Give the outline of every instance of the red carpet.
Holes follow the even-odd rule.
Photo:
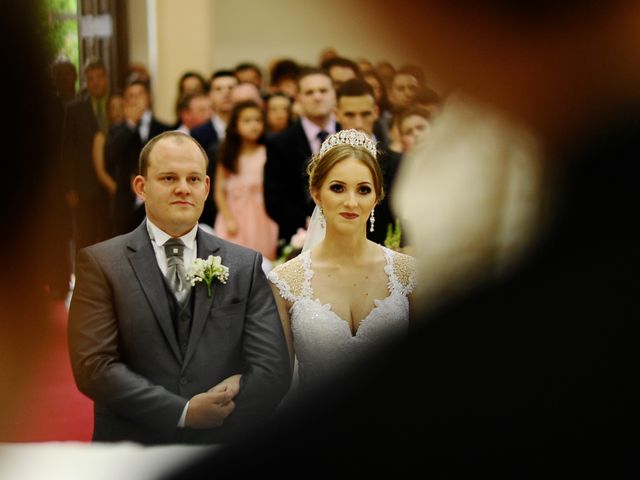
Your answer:
[[[3,433],[0,442],[86,441],[90,441],[93,421],[92,401],[78,391],[73,380],[67,348],[66,330],[67,318],[67,311],[62,300],[52,302],[49,309],[51,326],[45,345],[45,353],[38,358],[33,374],[14,414],[9,418],[4,420]]]

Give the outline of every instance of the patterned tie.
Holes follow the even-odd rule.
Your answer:
[[[186,273],[184,265],[183,254],[185,246],[180,239],[173,238],[164,243],[165,252],[167,259],[167,270],[166,277],[178,301],[182,304],[188,296],[190,288],[186,278]]]

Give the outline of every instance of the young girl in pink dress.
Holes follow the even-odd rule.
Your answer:
[[[219,237],[261,252],[266,259],[275,260],[278,235],[278,226],[266,213],[263,196],[263,170],[266,159],[266,149],[263,143],[264,127],[263,112],[254,101],[244,101],[238,103],[234,108],[228,125],[225,139],[220,147],[214,184],[214,197],[218,210],[214,227],[215,232]]]

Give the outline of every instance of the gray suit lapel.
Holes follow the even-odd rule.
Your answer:
[[[193,320],[188,345],[183,364],[183,370],[190,360],[194,353],[199,339],[206,324],[207,317],[212,305],[213,301],[216,297],[220,281],[214,280],[212,286],[212,294],[210,298],[207,294],[207,290],[206,285],[198,283],[193,288],[192,295],[195,295],[194,304]],[[208,234],[199,229],[197,236],[197,243],[198,257],[205,259],[210,255],[216,255],[220,247],[216,237]]]
[[[158,322],[176,358],[181,362],[182,358],[174,329],[164,283],[151,242],[148,236],[145,221],[136,229],[128,247],[132,252],[129,257],[131,264],[152,311]]]

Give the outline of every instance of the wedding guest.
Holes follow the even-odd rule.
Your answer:
[[[322,62],[320,66],[329,76],[332,80],[335,89],[337,90],[344,82],[352,79],[359,78],[360,72],[358,65],[351,60],[343,57],[334,57]]]
[[[407,109],[397,115],[397,119],[398,129],[402,146],[402,150],[405,154],[412,149],[420,141],[428,136],[431,129],[432,116],[431,112],[419,106],[415,106]]]
[[[178,103],[178,117],[179,121],[176,129],[190,135],[191,130],[209,121],[213,113],[210,100],[207,94],[196,92],[185,93]]]
[[[237,104],[233,110],[225,139],[221,145],[217,159],[217,169],[214,186],[214,196],[218,212],[214,226],[216,236],[258,251],[267,259],[271,261],[275,260],[278,238],[278,226],[267,214],[264,206],[263,185],[264,166],[266,159],[266,149],[264,145],[264,115],[259,105],[253,101],[247,100]]]
[[[372,87],[379,111],[379,117],[376,123],[376,130],[377,134],[381,139],[382,137],[387,145],[390,141],[390,132],[389,132],[392,114],[391,107],[387,95],[386,88],[381,78],[374,70],[362,73],[362,79],[368,83]]]
[[[245,101],[250,100],[255,102],[262,108],[264,102],[258,88],[252,83],[245,82],[237,84],[231,89],[230,100],[232,106]],[[219,155],[220,144],[226,136],[226,128],[224,134],[215,141],[211,142],[205,149],[209,158],[208,175],[214,185],[217,172],[217,159]],[[210,201],[206,202],[200,222],[213,227],[218,213],[213,188],[210,195]],[[195,128],[195,138],[202,138],[202,133],[213,133],[209,121],[198,127]]]
[[[381,78],[375,70],[371,71],[366,71],[362,73],[362,79],[366,81],[372,87],[377,104],[381,115],[385,114],[385,112],[390,112],[390,107],[385,86]]]
[[[138,81],[142,82],[146,84],[148,89],[152,88],[151,87],[151,77],[148,68],[144,64],[135,62],[129,65],[125,73],[125,85],[130,83],[134,81]]]
[[[190,93],[207,93],[208,89],[207,83],[204,77],[200,73],[193,71],[187,71],[181,75],[178,84],[178,91],[177,97],[179,98],[185,94]]]
[[[235,86],[232,90],[231,95],[231,101],[234,106],[239,103],[245,101],[250,100],[256,103],[260,108],[264,108],[264,100],[261,94],[259,89],[253,83],[247,82],[241,82]]]
[[[98,131],[95,135],[93,142],[92,156],[94,169],[97,177],[102,187],[109,195],[110,203],[114,200],[117,188],[117,184],[113,176],[116,172],[107,170],[107,163],[105,159],[105,146],[107,136],[102,131]],[[110,94],[107,103],[107,116],[110,128],[125,121],[124,106],[124,99],[122,94],[114,92]]]
[[[136,193],[144,200],[146,218],[134,231],[80,251],[77,263],[77,280],[69,312],[69,347],[74,375],[79,389],[95,402],[93,440],[101,442],[129,441],[148,445],[174,443],[221,443],[240,438],[271,415],[289,386],[290,377],[286,344],[274,300],[262,270],[260,254],[210,235],[198,228],[197,222],[208,194],[209,180],[206,174],[207,156],[199,144],[183,132],[169,131],[152,138],[141,151],[139,171],[133,182]],[[217,274],[191,286],[185,271],[194,259],[204,259],[215,254],[222,262]]]
[[[378,148],[385,152],[387,148],[388,137],[384,127],[379,123],[380,115],[380,110],[376,101],[374,92],[370,85],[362,79],[354,78],[343,83],[337,90],[337,99],[336,118],[343,128],[361,130],[369,133],[378,144]],[[344,123],[348,121],[349,127]]]
[[[291,98],[284,94],[280,93],[276,93],[268,96],[266,100],[266,124],[265,124],[267,136],[272,136],[287,129],[292,123],[292,102]]]
[[[84,72],[86,83],[86,93],[67,105],[63,147],[65,153],[63,157],[67,202],[75,219],[76,227],[75,243],[79,248],[108,238],[108,222],[109,200],[97,177],[93,166],[92,151],[95,134],[100,131],[106,134],[108,129],[107,110],[107,101],[109,86],[107,71],[102,59],[90,58],[85,63]]]
[[[297,98],[302,110],[302,117],[286,130],[272,138],[267,145],[267,160],[265,165],[264,182],[265,203],[268,214],[279,225],[279,236],[287,242],[298,228],[305,228],[308,216],[313,212],[313,202],[306,191],[307,177],[305,169],[312,154],[317,153],[323,140],[338,129],[333,113],[335,105],[335,92],[330,77],[321,69],[310,69],[303,72],[298,80],[299,92]]]
[[[238,85],[238,81],[233,71],[229,70],[218,70],[212,74],[210,85],[209,95],[213,110],[213,114],[210,119],[201,125],[196,127],[191,131],[191,135],[202,145],[209,158],[207,174],[214,183],[216,171],[216,158],[220,142],[225,138],[227,125],[234,105],[233,93]],[[213,227],[217,213],[215,202],[211,190],[199,222]],[[239,93],[246,94],[247,90],[253,94],[256,88],[242,87]]]
[[[373,65],[369,59],[363,57],[356,59],[356,63],[360,71],[360,72],[362,76],[365,72],[374,72],[375,70]]]
[[[52,71],[53,81],[56,88],[57,95],[65,104],[75,99],[76,95],[76,84],[78,73],[75,66],[68,58],[64,57],[56,60],[52,66]]]
[[[322,49],[319,55],[319,58],[318,65],[322,65],[322,63],[333,58],[338,57],[338,53],[336,49],[332,47],[327,47],[323,49]]]
[[[233,71],[227,70],[218,70],[211,75],[209,94],[213,111],[210,121],[206,122],[202,125],[192,130],[191,134],[203,147],[205,151],[213,149],[224,137],[228,121],[233,107],[232,92],[238,82]]]
[[[372,242],[366,238],[366,231],[375,224],[374,209],[384,195],[382,173],[376,160],[376,148],[368,133],[355,130],[343,130],[327,138],[309,165],[309,189],[316,205],[303,252],[292,260],[278,266],[268,274],[287,338],[292,366],[296,356],[301,388],[320,387],[339,370],[346,369],[357,359],[371,355],[388,343],[406,337],[409,327],[409,298],[414,285],[413,259]]]
[[[261,69],[253,63],[249,62],[242,62],[235,66],[234,72],[237,79],[239,83],[250,83],[256,86],[259,92],[262,92],[262,81],[263,81]]]
[[[396,70],[394,66],[390,62],[386,61],[381,61],[376,64],[375,69],[376,73],[380,76],[387,91],[390,89],[392,80]]]
[[[389,92],[389,99],[393,113],[397,113],[403,109],[410,107],[413,103],[420,84],[418,79],[412,69],[399,69],[394,72],[388,92]]]
[[[335,111],[336,119],[344,129],[355,129],[366,133],[376,144],[384,139],[374,138],[374,125],[379,116],[379,110],[375,100],[373,90],[369,84],[363,80],[355,78],[342,84],[336,91],[337,102]]]
[[[421,66],[413,64],[405,64],[401,68],[397,70],[405,73],[410,74],[417,79],[419,86],[425,86],[427,80],[425,75],[424,70]]]
[[[435,117],[442,109],[444,102],[443,96],[427,85],[421,85],[416,92],[416,95],[414,99],[414,104],[423,108],[430,112]]]
[[[270,69],[270,93],[283,93],[294,99],[298,92],[298,86],[297,81],[301,71],[301,68],[298,63],[290,59],[282,59],[275,62]]]
[[[134,80],[126,86],[124,92],[125,108],[124,113],[125,121],[116,125],[110,130],[106,140],[105,149],[105,157],[107,168],[112,174],[117,186],[113,202],[112,235],[119,235],[129,231],[141,222],[144,216],[144,208],[132,189],[132,179],[136,176],[138,165],[137,160],[144,145],[156,135],[171,128],[155,118],[151,109],[150,98],[148,83],[141,80]],[[106,224],[107,216],[100,220]]]
[[[337,97],[336,118],[343,129],[354,129],[366,133],[378,147],[379,153],[377,157],[383,176],[384,197],[379,200],[375,210],[376,228],[367,230],[367,238],[379,244],[384,244],[389,224],[395,225],[397,217],[392,208],[390,201],[393,184],[401,156],[389,150],[384,137],[380,138],[376,130],[379,111],[374,96],[373,90],[368,83],[360,79],[353,79],[344,83],[337,91]]]
[[[176,123],[174,127],[176,130],[180,125],[180,114],[181,102],[184,98],[186,94],[192,93],[207,94],[207,83],[202,75],[194,71],[186,71],[179,78],[178,82],[175,105]]]

